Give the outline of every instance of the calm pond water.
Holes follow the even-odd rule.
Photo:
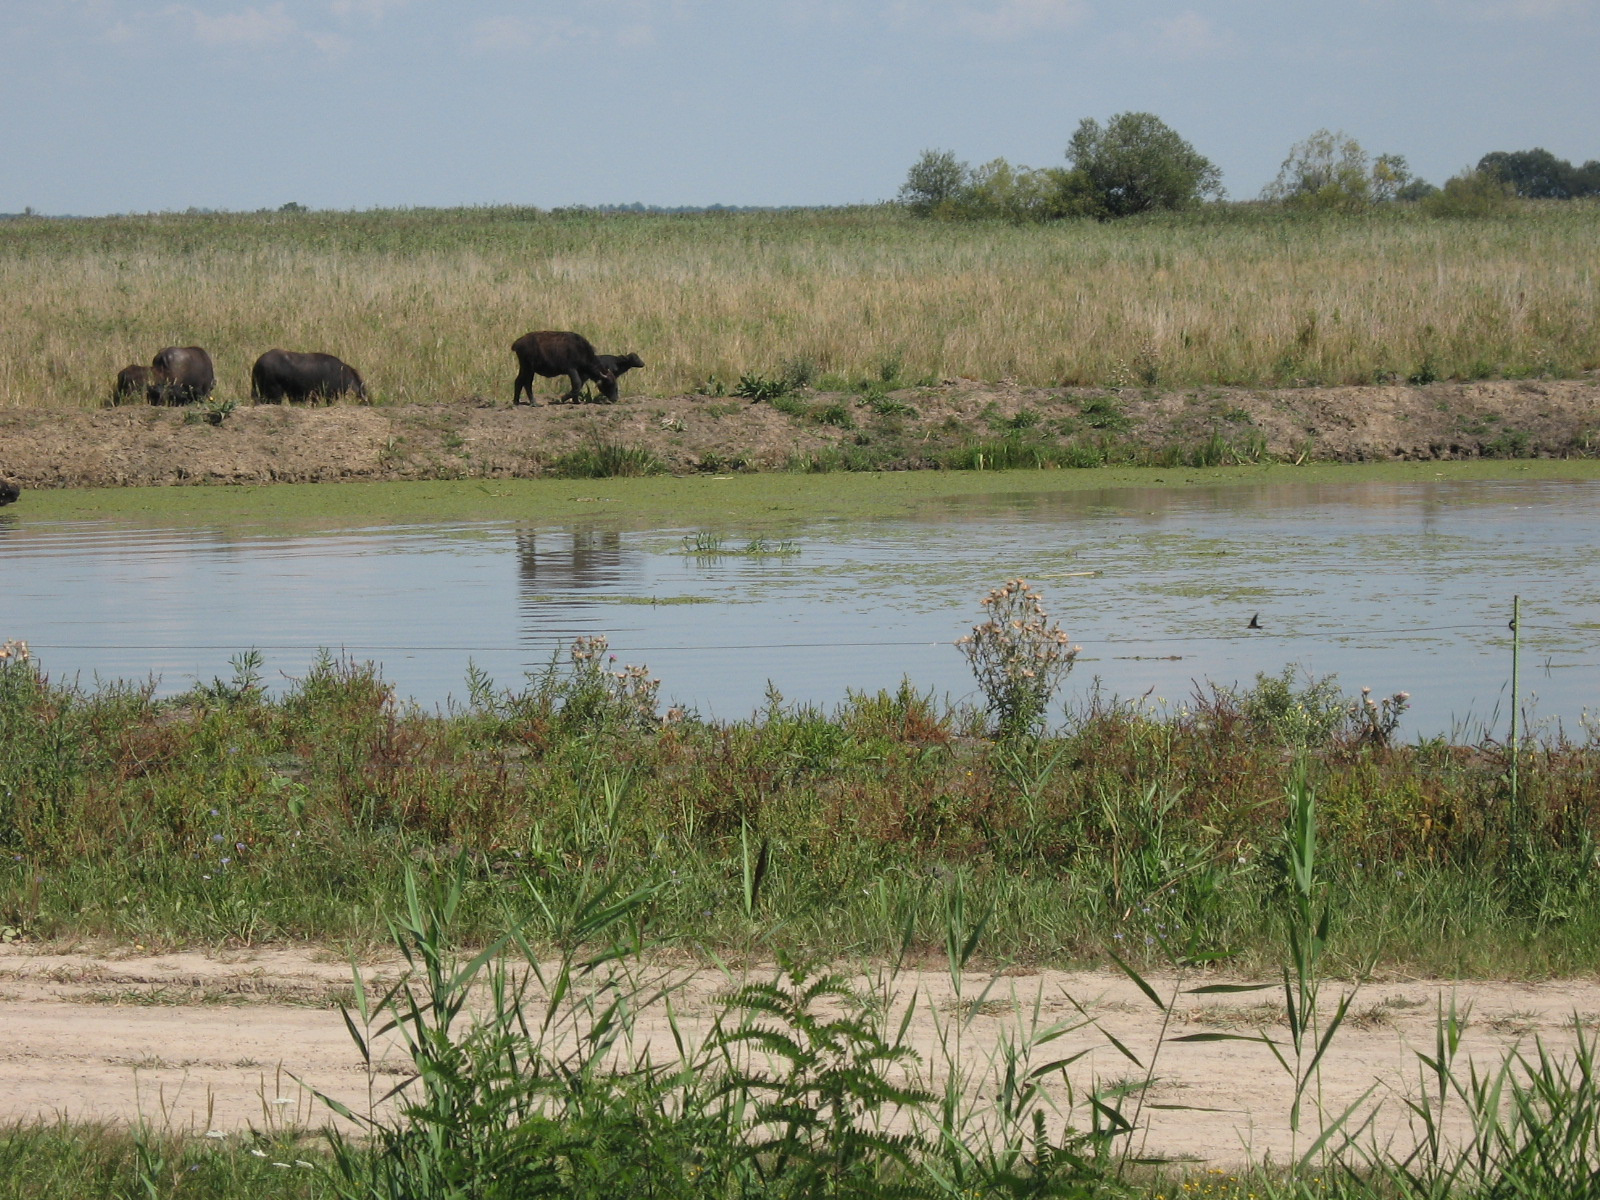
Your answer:
[[[1409,691],[1414,700],[1401,734],[1506,732],[1512,594],[1523,596],[1523,684],[1538,717],[1562,721],[1572,734],[1596,696],[1600,632],[1600,483],[1580,482],[1229,486],[1178,492],[1126,489],[1048,495],[1007,493],[1002,475],[988,496],[929,502],[908,518],[727,529],[632,529],[599,523],[410,525],[291,533],[33,521],[17,510],[0,516],[0,564],[5,580],[0,637],[25,637],[53,677],[143,678],[154,673],[167,694],[231,673],[230,656],[258,647],[276,684],[303,672],[320,647],[379,662],[400,695],[430,706],[464,695],[469,662],[512,687],[581,635],[606,634],[620,663],[647,664],[669,699],[714,717],[744,718],[761,705],[770,683],[787,701],[832,704],[854,691],[896,687],[902,678],[951,698],[974,697],[972,675],[952,642],[980,619],[979,598],[1017,574],[1042,586],[1050,612],[1084,651],[1065,693],[1080,698],[1097,680],[1106,693],[1180,704],[1205,681],[1245,684],[1290,665],[1311,676],[1337,675],[1344,690]],[[738,554],[753,536],[789,553]],[[692,543],[719,537],[723,553],[693,553]]]

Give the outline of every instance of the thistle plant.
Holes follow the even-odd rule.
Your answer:
[[[650,675],[646,665],[627,665],[615,669],[616,656],[609,654],[609,640],[603,635],[577,637],[570,648],[571,676],[567,705],[573,712],[626,727],[647,729],[659,726],[658,701],[659,681]]]
[[[1388,747],[1403,715],[1409,706],[1410,694],[1402,691],[1380,700],[1374,700],[1369,687],[1362,687],[1360,700],[1352,704],[1349,711],[1359,739],[1364,744],[1380,747]]]
[[[1074,645],[1058,625],[1050,623],[1041,594],[1019,577],[990,592],[981,602],[989,618],[974,627],[972,633],[957,640],[957,644],[970,663],[1002,739],[1029,735],[1038,729],[1048,705],[1082,648]]]

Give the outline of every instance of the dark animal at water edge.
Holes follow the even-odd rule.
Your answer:
[[[158,352],[153,360],[147,392],[150,404],[179,405],[194,403],[207,397],[215,385],[215,372],[211,357],[202,347],[168,347]]]
[[[151,379],[151,367],[133,364],[124,367],[118,372],[112,395],[111,404],[118,405],[127,402],[143,399],[146,395]]]
[[[615,375],[601,367],[591,343],[579,333],[561,331],[536,331],[524,335],[513,343],[512,349],[520,365],[514,386],[513,404],[520,403],[522,394],[526,391],[529,404],[537,403],[532,389],[535,375],[552,378],[564,375],[571,380],[570,390],[557,399],[576,402],[586,381],[595,381],[604,393],[615,394]]]
[[[0,507],[16,501],[22,492],[19,484],[0,476]]]
[[[646,365],[637,353],[629,353],[621,356],[602,354],[596,356],[597,361],[602,370],[610,373],[613,377],[609,387],[602,382],[600,386],[602,393],[609,402],[615,403],[618,399],[616,380],[631,369],[641,368]]]
[[[306,353],[272,349],[261,355],[252,368],[252,398],[257,402],[305,401],[316,397],[330,402],[337,396],[352,392],[364,402],[367,398],[366,388],[358,372],[334,355],[317,352]]]

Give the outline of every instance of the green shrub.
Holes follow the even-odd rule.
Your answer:
[[[1297,685],[1294,668],[1287,666],[1277,675],[1257,673],[1254,687],[1243,691],[1221,686],[1214,688],[1215,695],[1235,705],[1249,723],[1254,733],[1289,747],[1307,749],[1325,747],[1345,726],[1351,714],[1351,703],[1339,690],[1336,677],[1331,675],[1320,679],[1307,678],[1303,684]]]
[[[1525,431],[1506,429],[1481,447],[1484,457],[1510,459],[1528,457],[1531,441],[1530,437]]]
[[[752,372],[741,374],[738,384],[732,394],[755,401],[775,399],[787,395],[792,389],[787,381],[780,376],[775,378]]]
[[[1423,211],[1432,217],[1449,218],[1483,218],[1503,215],[1512,207],[1514,195],[1511,185],[1482,170],[1473,170],[1461,173],[1446,181],[1442,189],[1420,201]]]
[[[1115,398],[1108,396],[1096,396],[1083,401],[1080,407],[1080,412],[1086,424],[1097,429],[1117,431],[1124,430],[1130,427],[1131,423],[1122,406]]]

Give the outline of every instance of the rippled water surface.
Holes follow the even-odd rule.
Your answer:
[[[302,673],[321,647],[380,662],[400,695],[431,706],[462,695],[469,661],[511,687],[581,634],[607,634],[620,663],[645,663],[662,681],[662,695],[718,717],[745,717],[762,703],[770,681],[787,700],[832,703],[855,691],[897,686],[902,677],[954,699],[972,695],[972,677],[952,642],[979,618],[978,598],[1002,580],[1020,574],[1043,587],[1051,612],[1084,651],[1066,691],[1080,697],[1097,676],[1106,692],[1181,703],[1201,681],[1246,683],[1291,664],[1318,676],[1336,672],[1344,689],[1413,693],[1403,733],[1473,732],[1507,713],[1512,594],[1523,596],[1523,680],[1539,714],[1573,729],[1595,696],[1600,650],[1600,485],[1593,482],[1279,485],[1166,492],[1128,489],[1054,495],[1006,494],[1002,475],[992,495],[927,503],[910,518],[714,531],[724,550],[740,550],[758,533],[787,554],[692,553],[709,531],[499,523],[390,526],[291,534],[30,521],[23,512],[0,515],[1,637],[26,637],[52,676],[159,678],[165,693],[231,673],[230,656],[258,647],[275,682]]]

